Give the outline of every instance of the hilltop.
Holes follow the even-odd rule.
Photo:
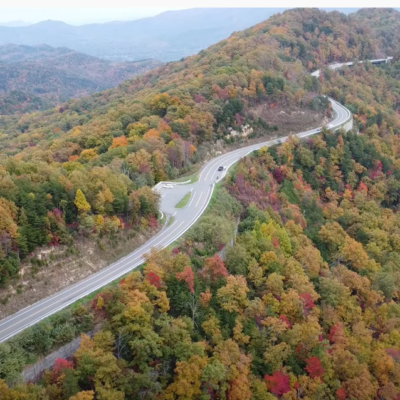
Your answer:
[[[75,126],[84,125],[103,119],[108,110],[118,106],[119,116],[112,117],[116,123],[115,135],[129,134],[127,121],[138,122],[141,118],[151,115],[165,117],[171,121],[191,116],[204,129],[187,131],[184,135],[195,137],[196,142],[213,138],[212,131],[217,132],[234,124],[232,118],[243,105],[246,114],[247,106],[261,103],[304,104],[311,101],[319,91],[319,82],[309,76],[310,71],[332,62],[357,58],[366,59],[375,57],[378,52],[387,51],[373,38],[371,29],[338,12],[327,13],[316,9],[287,11],[249,29],[239,32],[201,52],[182,61],[169,63],[136,79],[125,82],[117,88],[88,97],[80,101],[71,101],[63,105],[61,112],[48,112],[44,116],[34,115],[24,118],[24,133],[42,129],[41,138],[48,127],[66,132]],[[170,99],[159,105],[150,105],[151,99],[158,93],[166,93]],[[6,132],[12,133],[13,124],[6,118],[3,122]],[[181,117],[171,110],[180,105],[185,106],[180,113]],[[98,135],[106,134],[107,124],[103,125]],[[85,115],[84,122],[80,122],[78,115]],[[37,124],[36,118],[42,120]]]
[[[113,87],[125,80],[142,73],[161,64],[160,62],[153,60],[147,60],[132,62],[113,63],[65,48],[54,48],[47,45],[32,46],[16,45],[6,45],[0,47],[0,114],[20,113],[47,109],[71,98],[81,97],[88,94]]]

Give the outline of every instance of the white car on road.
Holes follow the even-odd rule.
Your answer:
[[[166,189],[173,189],[174,186],[171,184],[164,184],[162,187]]]

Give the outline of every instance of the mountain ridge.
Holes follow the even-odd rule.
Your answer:
[[[113,87],[125,80],[161,64],[155,60],[143,60],[135,62],[123,62],[117,63],[99,59],[95,57],[63,47],[55,48],[48,45],[29,46],[12,44],[10,45],[0,46],[0,114],[21,113],[50,108],[71,98],[84,96],[94,92]]]
[[[78,26],[70,25],[60,21],[47,20],[25,27],[8,27],[0,26],[0,45],[11,43],[31,45],[46,43],[54,47],[64,46],[79,51],[99,57],[116,60],[138,60],[146,58],[155,58],[164,61],[172,61],[193,54],[230,35],[233,31],[244,29],[264,20],[273,14],[284,10],[284,8],[258,9],[217,9],[193,9],[174,11],[166,11],[156,16],[143,18],[131,21],[119,21],[102,24],[97,23]],[[185,33],[197,26],[196,44],[191,43],[191,39],[185,41]],[[175,36],[181,36],[181,49],[175,49]],[[207,39],[202,38],[202,33],[208,30],[207,26],[211,27],[213,34],[208,34]]]

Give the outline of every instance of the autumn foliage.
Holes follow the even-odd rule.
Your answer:
[[[272,393],[278,397],[279,397],[286,393],[290,391],[289,380],[289,376],[280,371],[275,371],[271,376],[267,375],[265,375],[265,379],[267,386],[271,393]]]
[[[306,365],[305,369],[311,378],[317,378],[321,377],[324,373],[324,370],[318,357],[312,356],[305,360],[306,364]]]
[[[202,272],[203,276],[215,282],[218,278],[224,278],[228,276],[228,273],[223,261],[222,261],[218,254],[215,255],[205,260],[204,265],[203,271]]]
[[[140,226],[142,230],[154,225],[156,201],[143,193],[134,193],[162,181],[174,179],[204,159],[217,138],[228,144],[275,132],[279,134],[287,116],[281,112],[290,107],[297,107],[309,125],[308,116],[314,115],[319,122],[331,116],[331,108],[323,93],[352,106],[355,120],[361,131],[374,138],[396,130],[399,123],[396,99],[399,93],[396,63],[380,68],[361,65],[335,72],[323,69],[319,80],[310,76],[311,71],[333,62],[357,59],[368,59],[394,50],[398,38],[395,12],[375,10],[373,16],[360,12],[349,17],[316,9],[297,9],[278,14],[242,33],[237,31],[228,39],[182,61],[166,64],[111,89],[82,99],[72,99],[51,110],[1,118],[0,134],[2,158],[0,164],[1,197],[13,203],[18,211],[13,221],[19,228],[18,240],[2,228],[2,257],[0,267],[0,285],[17,274],[20,261],[37,248],[52,243],[66,244],[73,238],[114,233],[123,227]],[[274,182],[279,185],[289,176],[293,161],[317,169],[313,182],[328,176],[336,182],[340,177],[337,169],[324,176],[322,168],[335,168],[321,147],[317,160],[312,161],[305,150],[293,159],[291,153],[282,145],[286,165],[271,165]],[[243,189],[237,179],[241,199],[246,198],[247,206],[253,201],[265,205],[278,203],[280,194],[273,190],[266,192],[247,183]],[[372,181],[396,172],[384,163],[376,163],[367,175]],[[367,181],[350,183],[338,191],[350,196],[370,188]],[[382,19],[391,21],[383,36],[380,23],[370,26],[369,21]],[[62,209],[62,217],[56,221],[46,215],[54,208]],[[354,165],[355,174],[360,174],[361,162],[357,159]],[[287,204],[287,212],[301,217],[296,209]],[[272,237],[275,248],[279,248],[283,238]],[[0,104],[1,109],[19,107],[19,101],[12,105]],[[367,92],[364,88],[372,86],[373,81],[380,90]],[[78,189],[84,195],[90,211],[81,197],[75,198]],[[348,263],[358,263],[347,254]],[[347,250],[358,250],[350,243]],[[362,263],[365,255],[357,251]],[[106,196],[107,191],[111,191],[113,200]],[[294,184],[300,184],[300,176]],[[155,207],[146,207],[149,202]]]
[[[52,369],[52,381],[55,383],[65,369],[72,369],[73,367],[73,362],[67,360],[62,358],[57,358],[54,363]]]
[[[115,138],[113,140],[112,144],[110,148],[112,149],[114,148],[127,146],[128,142],[126,137],[123,134],[123,136]]]
[[[155,272],[151,271],[146,275],[146,280],[152,285],[159,289],[161,288],[161,282],[160,278]]]
[[[186,266],[183,271],[176,274],[176,278],[181,281],[184,281],[187,285],[190,292],[193,293],[194,291],[194,276],[192,268],[188,266]]]

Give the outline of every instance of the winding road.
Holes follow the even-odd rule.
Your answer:
[[[0,343],[5,341],[11,337],[102,287],[141,265],[144,260],[143,256],[153,248],[161,249],[167,247],[186,232],[199,218],[206,209],[211,198],[216,181],[223,179],[229,168],[243,157],[260,148],[284,142],[289,137],[283,137],[267,141],[229,152],[212,159],[204,165],[199,175],[198,181],[192,184],[174,184],[172,189],[163,188],[160,184],[154,189],[159,191],[161,196],[161,211],[170,216],[170,220],[161,231],[140,247],[125,257],[83,280],[64,289],[0,321]],[[330,129],[336,129],[351,119],[351,113],[343,106],[334,100],[330,99],[334,113],[334,119],[326,126]],[[178,209],[174,207],[189,191],[191,195],[186,207]],[[322,128],[321,127],[298,133],[296,137],[303,138],[318,133]],[[220,165],[227,168],[222,172],[216,171]],[[345,64],[335,64],[335,69]],[[318,76],[319,70],[312,74]]]

